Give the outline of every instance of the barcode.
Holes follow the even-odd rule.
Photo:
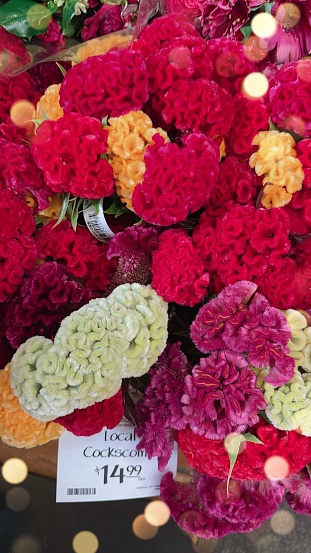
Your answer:
[[[103,229],[97,216],[98,215],[89,214],[88,216],[90,220],[89,222],[92,229],[98,233],[101,238],[111,238],[107,232]]]
[[[96,488],[68,488],[67,491],[67,495],[96,495]]]

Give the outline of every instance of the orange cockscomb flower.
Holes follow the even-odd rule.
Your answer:
[[[77,51],[74,56],[74,60],[72,61],[72,65],[81,62],[90,57],[105,54],[113,48],[123,49],[127,47],[130,43],[132,39],[132,34],[113,34],[93,39],[87,42],[80,47]]]
[[[153,144],[153,136],[158,133],[168,142],[169,140],[166,132],[160,128],[153,128],[151,119],[142,111],[132,111],[127,114],[119,117],[113,117],[108,120],[108,124],[105,128],[108,132],[108,156],[109,162],[113,169],[117,194],[122,202],[126,204],[128,209],[132,209],[132,194],[136,185],[142,182],[144,177],[145,169],[144,157],[147,146]]]
[[[63,116],[63,110],[59,103],[59,91],[62,84],[54,84],[49,86],[46,90],[44,95],[42,96],[37,104],[36,114],[36,118],[43,121],[44,119],[57,120]]]
[[[251,155],[249,163],[259,176],[264,176],[263,181],[264,189],[261,201],[263,206],[268,208],[275,207],[280,207],[289,203],[293,194],[301,189],[304,178],[304,174],[301,163],[297,157],[295,149],[295,142],[293,138],[289,133],[272,130],[259,132],[255,137],[252,144],[259,146],[258,151]]]
[[[22,448],[29,448],[44,444],[59,437],[64,432],[64,428],[60,425],[53,422],[46,423],[38,420],[27,414],[21,407],[17,397],[14,394],[10,385],[10,363],[6,368],[0,371],[0,435],[3,442],[13,447]]]

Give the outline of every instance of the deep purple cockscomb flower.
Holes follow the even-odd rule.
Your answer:
[[[181,399],[183,392],[183,385],[185,377],[190,371],[190,366],[186,357],[180,349],[180,342],[172,345],[168,344],[165,350],[159,358],[157,362],[150,370],[150,383],[146,389],[144,399],[140,400],[136,405],[139,423],[137,434],[142,438],[137,448],[146,450],[149,459],[154,456],[158,456],[158,466],[160,471],[163,471],[169,460],[173,450],[174,442],[174,430],[178,430],[184,428],[186,424],[184,420]]]
[[[136,282],[144,285],[150,282],[152,277],[151,266],[152,252],[158,248],[158,242],[159,230],[153,227],[149,227],[141,225],[128,227],[123,231],[118,233],[111,239],[107,253],[107,258],[110,259],[116,258],[118,262],[118,266],[111,283],[111,289],[121,284],[128,283],[132,283]]]
[[[212,353],[210,357],[200,359],[200,365],[193,367],[192,376],[186,376],[182,400],[185,419],[193,432],[210,439],[216,440],[224,438],[231,432],[244,432],[246,428],[258,422],[258,411],[267,407],[260,389],[256,387],[256,375],[248,368],[248,364],[243,356],[227,351]]]
[[[229,487],[227,495],[227,483],[225,479],[202,476],[194,471],[191,482],[187,483],[178,483],[174,481],[172,473],[168,472],[162,479],[160,489],[162,499],[167,503],[171,511],[171,516],[182,529],[205,539],[223,537],[229,533],[240,533],[252,531],[257,528],[266,520],[270,518],[277,509],[283,498],[284,490],[282,484],[265,480],[256,482],[230,479]]]

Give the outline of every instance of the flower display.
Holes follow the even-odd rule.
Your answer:
[[[136,2],[107,4],[96,0],[69,2],[56,0],[45,5],[51,16],[45,28],[31,30],[21,9],[21,38],[0,29],[0,368],[11,367],[0,371],[0,433],[7,444],[30,448],[58,437],[64,429],[77,436],[89,436],[118,426],[124,416],[131,421],[140,440],[137,448],[149,459],[156,457],[163,476],[160,493],[181,529],[207,539],[253,530],[273,515],[284,498],[297,513],[311,514],[309,466],[311,462],[311,64],[308,58],[309,1],[234,0],[230,3],[206,0],[176,0],[160,4],[166,15],[145,13]],[[175,481],[167,469],[176,442],[191,470],[188,482]],[[275,24],[270,36],[261,39],[254,18],[259,14]],[[32,39],[43,46],[42,56],[29,58],[27,49]],[[270,472],[275,459],[285,468]]]

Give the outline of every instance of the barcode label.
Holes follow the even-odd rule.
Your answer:
[[[96,488],[67,488],[67,495],[71,495],[69,496],[76,495],[96,495]]]
[[[89,203],[86,199],[83,205],[83,213],[86,224],[89,230],[99,241],[108,243],[114,234],[108,225],[103,210],[103,200],[101,199],[99,203],[99,212],[97,215],[94,208],[92,205],[88,207],[87,206]]]

